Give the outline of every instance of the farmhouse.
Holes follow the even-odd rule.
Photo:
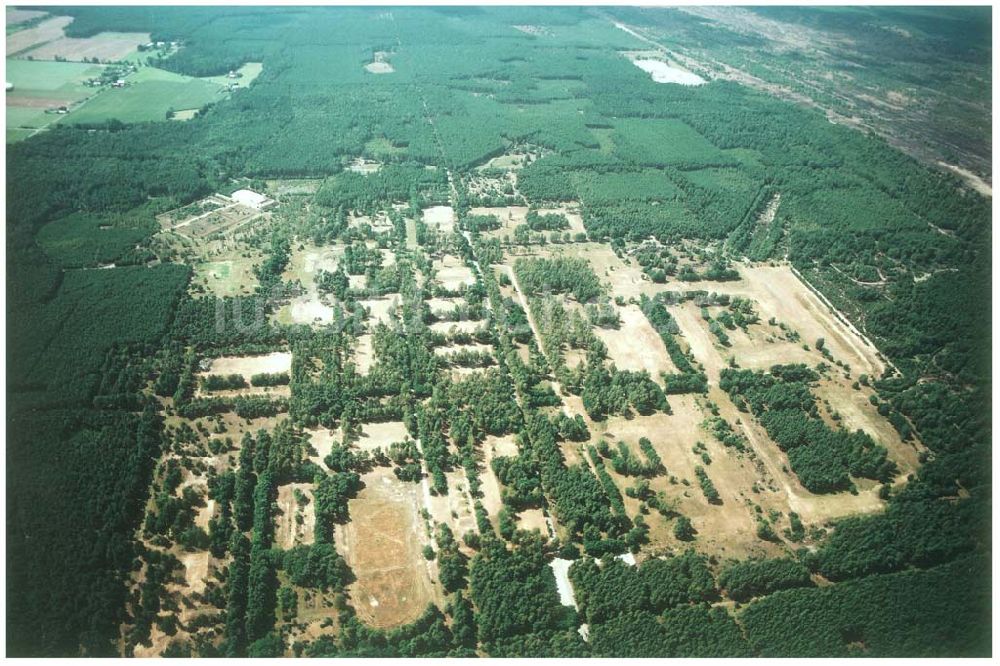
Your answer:
[[[263,195],[248,189],[241,189],[232,193],[231,198],[234,202],[239,203],[258,210],[263,210],[276,202]]]

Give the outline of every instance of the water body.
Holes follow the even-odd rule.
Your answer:
[[[683,85],[694,86],[701,85],[706,83],[705,79],[693,73],[672,66],[662,61],[649,59],[638,59],[632,61],[634,65],[645,71],[651,75],[654,82],[661,83],[675,83]]]

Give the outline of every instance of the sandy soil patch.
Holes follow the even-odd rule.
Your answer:
[[[483,445],[484,449],[489,448],[492,452],[494,456],[503,456],[512,457],[518,455],[518,449],[515,441],[513,435],[509,435],[501,437],[490,435],[486,437]]]
[[[420,246],[417,241],[417,235],[416,220],[408,218],[405,220],[406,230],[406,245],[407,249],[412,250],[416,249]]]
[[[370,311],[370,324],[381,322],[388,323],[397,308],[400,298],[398,294],[392,294],[385,298],[365,300],[358,300],[359,304]]]
[[[376,361],[373,346],[373,336],[370,334],[365,334],[358,337],[352,358],[358,373],[362,375],[367,375]]]
[[[394,69],[389,61],[390,53],[383,51],[376,51],[373,55],[373,62],[365,65],[365,69],[369,72],[375,74],[385,74],[394,72]]]
[[[968,170],[958,166],[939,161],[939,165],[955,173],[964,179],[972,189],[984,196],[992,198],[992,186],[982,178],[974,173]]]
[[[231,356],[212,359],[209,369],[200,375],[207,375],[211,374],[222,375],[239,374],[246,378],[248,383],[253,374],[264,373],[273,373],[290,372],[292,357],[291,352],[273,352],[265,355],[245,356]]]
[[[436,524],[444,523],[448,525],[457,539],[461,540],[462,535],[469,531],[478,533],[477,523],[475,518],[473,501],[468,489],[468,482],[463,469],[457,469],[446,473],[448,488],[448,495],[431,495],[425,498],[425,506],[430,514],[432,521]]]
[[[757,539],[755,514],[745,500],[760,504],[766,511],[772,508],[787,512],[787,506],[779,492],[771,492],[760,482],[762,492],[754,493],[751,488],[761,478],[749,458],[740,458],[726,449],[700,427],[707,414],[690,395],[669,397],[673,415],[657,414],[632,418],[612,417],[590,428],[595,439],[602,438],[611,443],[624,440],[633,452],[639,453],[637,442],[640,437],[648,437],[667,470],[667,474],[651,478],[651,490],[665,492],[680,513],[690,518],[698,534],[692,545],[701,552],[723,556],[744,556],[781,553],[780,547]],[[646,519],[650,526],[650,547],[686,548],[672,534],[672,523],[653,511]],[[709,504],[700,489],[694,467],[703,466],[722,497],[722,504]],[[636,483],[636,478],[618,476],[607,462],[608,471],[622,492],[628,513],[633,517],[638,511],[640,502],[625,495],[624,489]],[[707,465],[691,450],[700,440],[705,446],[713,463]],[[670,476],[676,477],[676,485],[669,482]]]
[[[498,451],[497,444],[503,441],[489,435],[481,447],[484,456],[482,469],[480,475],[482,497],[481,502],[496,529],[498,525],[498,514],[503,507],[501,486],[492,468],[492,460],[499,456],[512,455],[508,452],[502,453]],[[490,442],[491,438],[496,441]]]
[[[314,483],[292,483],[278,487],[277,505],[279,510],[275,520],[275,542],[282,550],[287,550],[297,545],[307,545],[313,543],[314,539],[315,513],[315,504],[313,498]],[[295,496],[296,489],[310,500],[304,505],[299,505]],[[298,516],[302,517],[300,524]]]
[[[580,211],[580,205],[576,202],[572,202],[556,208],[545,208],[539,209],[539,214],[543,215],[550,214],[556,214],[563,215],[567,220],[569,224],[568,231],[574,234],[579,233],[585,233],[586,231]]]
[[[348,165],[348,170],[365,175],[376,173],[382,167],[381,163],[363,158],[357,158]]]
[[[371,451],[377,448],[387,450],[392,443],[411,439],[404,423],[400,421],[379,423],[367,423],[361,426],[361,437],[352,444],[358,448]]]
[[[876,348],[851,325],[842,319],[798,278],[789,266],[743,265],[735,266],[744,279],[722,283],[668,283],[667,290],[681,291],[693,289],[706,289],[754,300],[761,322],[773,317],[789,326],[801,335],[801,343],[813,347],[818,338],[824,338],[827,348],[834,358],[849,364],[853,373],[865,373],[875,377],[881,376],[885,365]]]
[[[573,587],[569,579],[568,572],[574,561],[559,558],[555,558],[549,564],[553,571],[555,577],[561,604],[565,606],[571,606],[576,609],[578,609]]]
[[[279,322],[284,322],[297,324],[322,325],[334,322],[334,308],[323,303],[317,295],[307,295],[293,298],[288,304],[280,309],[277,316]]]
[[[493,349],[492,346],[478,343],[472,343],[474,344],[462,345],[451,345],[436,347],[434,349],[434,353],[439,356],[452,354],[458,352],[469,351],[492,354]]]
[[[518,529],[529,530],[536,530],[545,537],[550,537],[549,525],[542,509],[526,509],[518,514],[517,525]]]
[[[627,264],[622,261],[607,244],[586,242],[547,246],[539,254],[543,256],[566,256],[579,257],[587,260],[601,282],[611,288],[611,296],[621,296],[627,299],[633,297],[637,298],[642,294],[653,295],[664,290],[664,285],[657,285],[648,280],[642,272],[641,267],[634,262]]]
[[[441,284],[444,288],[450,291],[457,290],[463,286],[468,287],[474,284],[475,280],[472,271],[459,258],[452,255],[445,255],[442,259],[434,262],[434,266],[437,282]]]
[[[436,227],[440,232],[451,233],[454,229],[455,217],[453,208],[450,206],[433,206],[428,208],[423,209],[423,218],[428,227]]]
[[[890,457],[899,467],[899,474],[895,480],[896,484],[905,483],[907,475],[916,471],[919,466],[919,453],[926,448],[916,442],[903,442],[898,432],[887,419],[881,417],[869,400],[872,390],[864,387],[860,390],[854,390],[845,380],[839,379],[834,381],[823,380],[812,390],[818,399],[829,401],[831,409],[837,412],[841,417],[840,425],[851,431],[862,430],[886,447]],[[831,423],[832,428],[838,426]]]
[[[186,553],[180,553],[177,556],[184,568],[184,578],[188,591],[194,593],[200,593],[204,592],[208,576],[209,564],[211,555],[207,550],[202,552]]]
[[[621,317],[621,327],[617,330],[594,327],[595,334],[607,345],[609,356],[619,369],[636,371],[647,370],[653,379],[662,385],[661,372],[672,373],[677,371],[670,359],[663,341],[650,324],[638,306],[629,304],[624,307],[615,306]]]
[[[321,269],[331,273],[336,270],[344,253],[344,247],[339,245],[323,246],[318,247],[310,244],[302,250],[297,249],[293,251],[288,267],[281,277],[286,280],[299,280],[305,287],[309,288],[314,284],[315,276]]]
[[[216,501],[208,498],[204,507],[198,508],[195,520],[195,525],[207,531],[209,527],[209,523],[215,512]]]
[[[672,83],[690,86],[703,85],[706,81],[702,77],[662,61],[649,59],[637,59],[632,61],[633,64],[651,75],[654,82],[659,83]]]
[[[45,20],[34,27],[19,31],[7,36],[6,49],[7,56],[24,51],[38,44],[57,40],[63,37],[63,29],[73,21],[72,17],[64,16],[59,16]]]
[[[438,322],[429,325],[430,330],[437,333],[442,333],[447,335],[456,332],[471,333],[479,329],[483,326],[483,321],[462,320],[455,322],[446,321]]]
[[[506,207],[475,207],[470,209],[469,214],[474,215],[487,216],[491,215],[497,218],[500,224],[499,230],[486,233],[490,236],[494,235],[507,236],[512,234],[515,227],[526,222],[526,216],[529,209],[527,206],[508,206]]]
[[[187,121],[192,119],[196,116],[200,109],[195,108],[193,109],[187,109],[175,111],[171,118],[172,120],[181,121]]]
[[[428,562],[423,558],[422,548],[428,541],[425,528],[418,510],[421,504],[420,485],[399,481],[389,468],[379,468],[363,477],[365,485],[356,498],[349,502],[350,522],[335,530],[335,542],[358,579],[347,588],[351,602],[359,618],[368,625],[381,628],[400,626],[418,618],[435,595]]]
[[[341,442],[342,438],[339,429],[335,431],[324,428],[311,428],[304,431],[308,437],[309,442],[315,453],[308,456],[310,460],[319,466],[325,468],[323,460],[331,451],[334,444]]]

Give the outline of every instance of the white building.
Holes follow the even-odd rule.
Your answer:
[[[241,189],[232,193],[230,198],[235,202],[258,210],[262,210],[274,203],[274,201],[259,193],[246,189]]]

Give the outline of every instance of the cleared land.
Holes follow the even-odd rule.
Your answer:
[[[145,67],[127,77],[125,87],[104,90],[80,108],[67,116],[62,122],[89,123],[100,123],[110,119],[128,122],[161,121],[167,119],[169,111],[198,108],[223,99],[228,93],[226,87],[210,81],[181,75],[150,67]]]
[[[71,23],[73,19],[65,15],[44,20],[36,26],[22,30],[7,36],[6,55],[10,56],[44,43],[57,40],[63,37],[63,28]]]
[[[37,60],[62,59],[69,61],[81,61],[96,58],[102,61],[120,61],[135,51],[140,44],[147,44],[150,40],[150,33],[129,33],[103,32],[91,37],[81,38],[64,37],[61,29],[59,38],[49,41],[23,54]]]
[[[351,521],[335,530],[335,539],[339,552],[344,556],[357,579],[348,587],[348,594],[359,618],[370,626],[384,628],[399,626],[416,620],[435,596],[429,564],[422,555],[422,548],[429,542],[418,509],[421,501],[419,484],[399,481],[389,468],[379,468],[363,476],[365,487],[349,504]]]
[[[621,318],[621,325],[619,329],[594,328],[595,332],[608,348],[608,354],[617,367],[623,370],[648,371],[655,381],[663,383],[659,373],[672,373],[677,371],[672,363],[662,340],[650,324],[638,306],[629,304],[623,307],[615,306]]]

